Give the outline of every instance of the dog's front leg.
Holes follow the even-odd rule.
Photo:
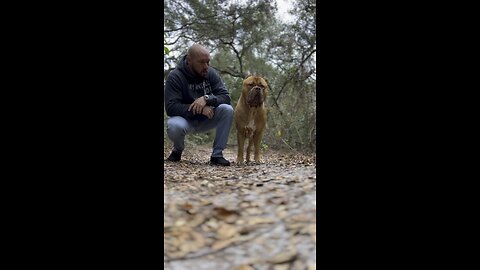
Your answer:
[[[260,163],[261,161],[260,149],[261,145],[261,139],[263,134],[263,130],[259,131],[258,129],[254,134],[253,136],[254,150],[254,160],[256,163]]]
[[[250,158],[252,150],[252,146],[253,146],[252,140],[254,132],[254,129],[250,126],[246,126],[245,129],[245,139],[248,140],[248,143],[246,155],[246,162],[249,163],[250,163]]]
[[[242,163],[243,165],[243,157],[244,143],[245,139],[244,130],[237,130],[237,140],[238,144],[237,155],[237,164],[241,165]]]
[[[252,137],[251,135],[248,141],[248,143],[246,155],[246,162],[249,163],[250,163],[250,157],[253,144],[252,141]]]

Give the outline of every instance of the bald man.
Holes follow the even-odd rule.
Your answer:
[[[230,128],[232,124],[234,111],[230,104],[231,98],[224,84],[214,69],[209,66],[210,62],[210,56],[209,51],[199,44],[195,44],[188,49],[187,55],[182,57],[176,68],[170,72],[167,78],[165,88],[165,108],[168,116],[167,127],[167,133],[169,138],[173,143],[173,149],[167,160],[175,162],[180,161],[182,153],[185,147],[184,141],[187,134],[205,132],[215,128],[216,130],[212,153],[210,159],[210,164],[215,165],[229,166],[230,162],[223,157],[223,151],[227,144]]]

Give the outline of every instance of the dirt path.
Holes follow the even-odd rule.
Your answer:
[[[315,269],[316,258],[316,175],[315,154],[302,154],[295,152],[285,153],[268,150],[264,152],[265,164],[223,167],[207,165],[211,151],[210,146],[196,146],[194,150],[185,150],[180,163],[164,162],[164,269],[180,270],[193,269],[238,269],[274,270],[289,269],[297,270]],[[225,158],[231,161],[235,160],[236,147],[229,147],[224,152]],[[169,149],[165,149],[165,159],[169,153]]]

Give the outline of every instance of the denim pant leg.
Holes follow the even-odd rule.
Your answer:
[[[185,140],[185,135],[189,133],[193,132],[194,128],[193,124],[182,117],[178,116],[168,118],[167,123],[167,132],[168,136],[172,141],[174,145],[174,150],[181,152],[184,150],[185,146],[184,142]]]
[[[222,152],[226,147],[228,140],[229,133],[233,120],[234,110],[232,106],[227,104],[220,104],[214,111],[214,117],[201,122],[196,131],[197,132],[205,132],[216,127],[216,133],[213,145],[212,157],[224,157]]]

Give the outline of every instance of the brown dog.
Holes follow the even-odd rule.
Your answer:
[[[260,145],[263,133],[266,126],[267,118],[267,112],[264,104],[269,90],[268,82],[261,76],[252,75],[247,77],[243,82],[243,87],[241,95],[236,106],[234,119],[237,132],[238,151],[237,154],[237,164],[243,164],[243,156],[244,144],[246,139],[249,141],[248,144],[246,156],[246,163],[250,162],[250,156],[252,148],[252,142],[253,140],[254,152],[254,161],[260,163]]]

